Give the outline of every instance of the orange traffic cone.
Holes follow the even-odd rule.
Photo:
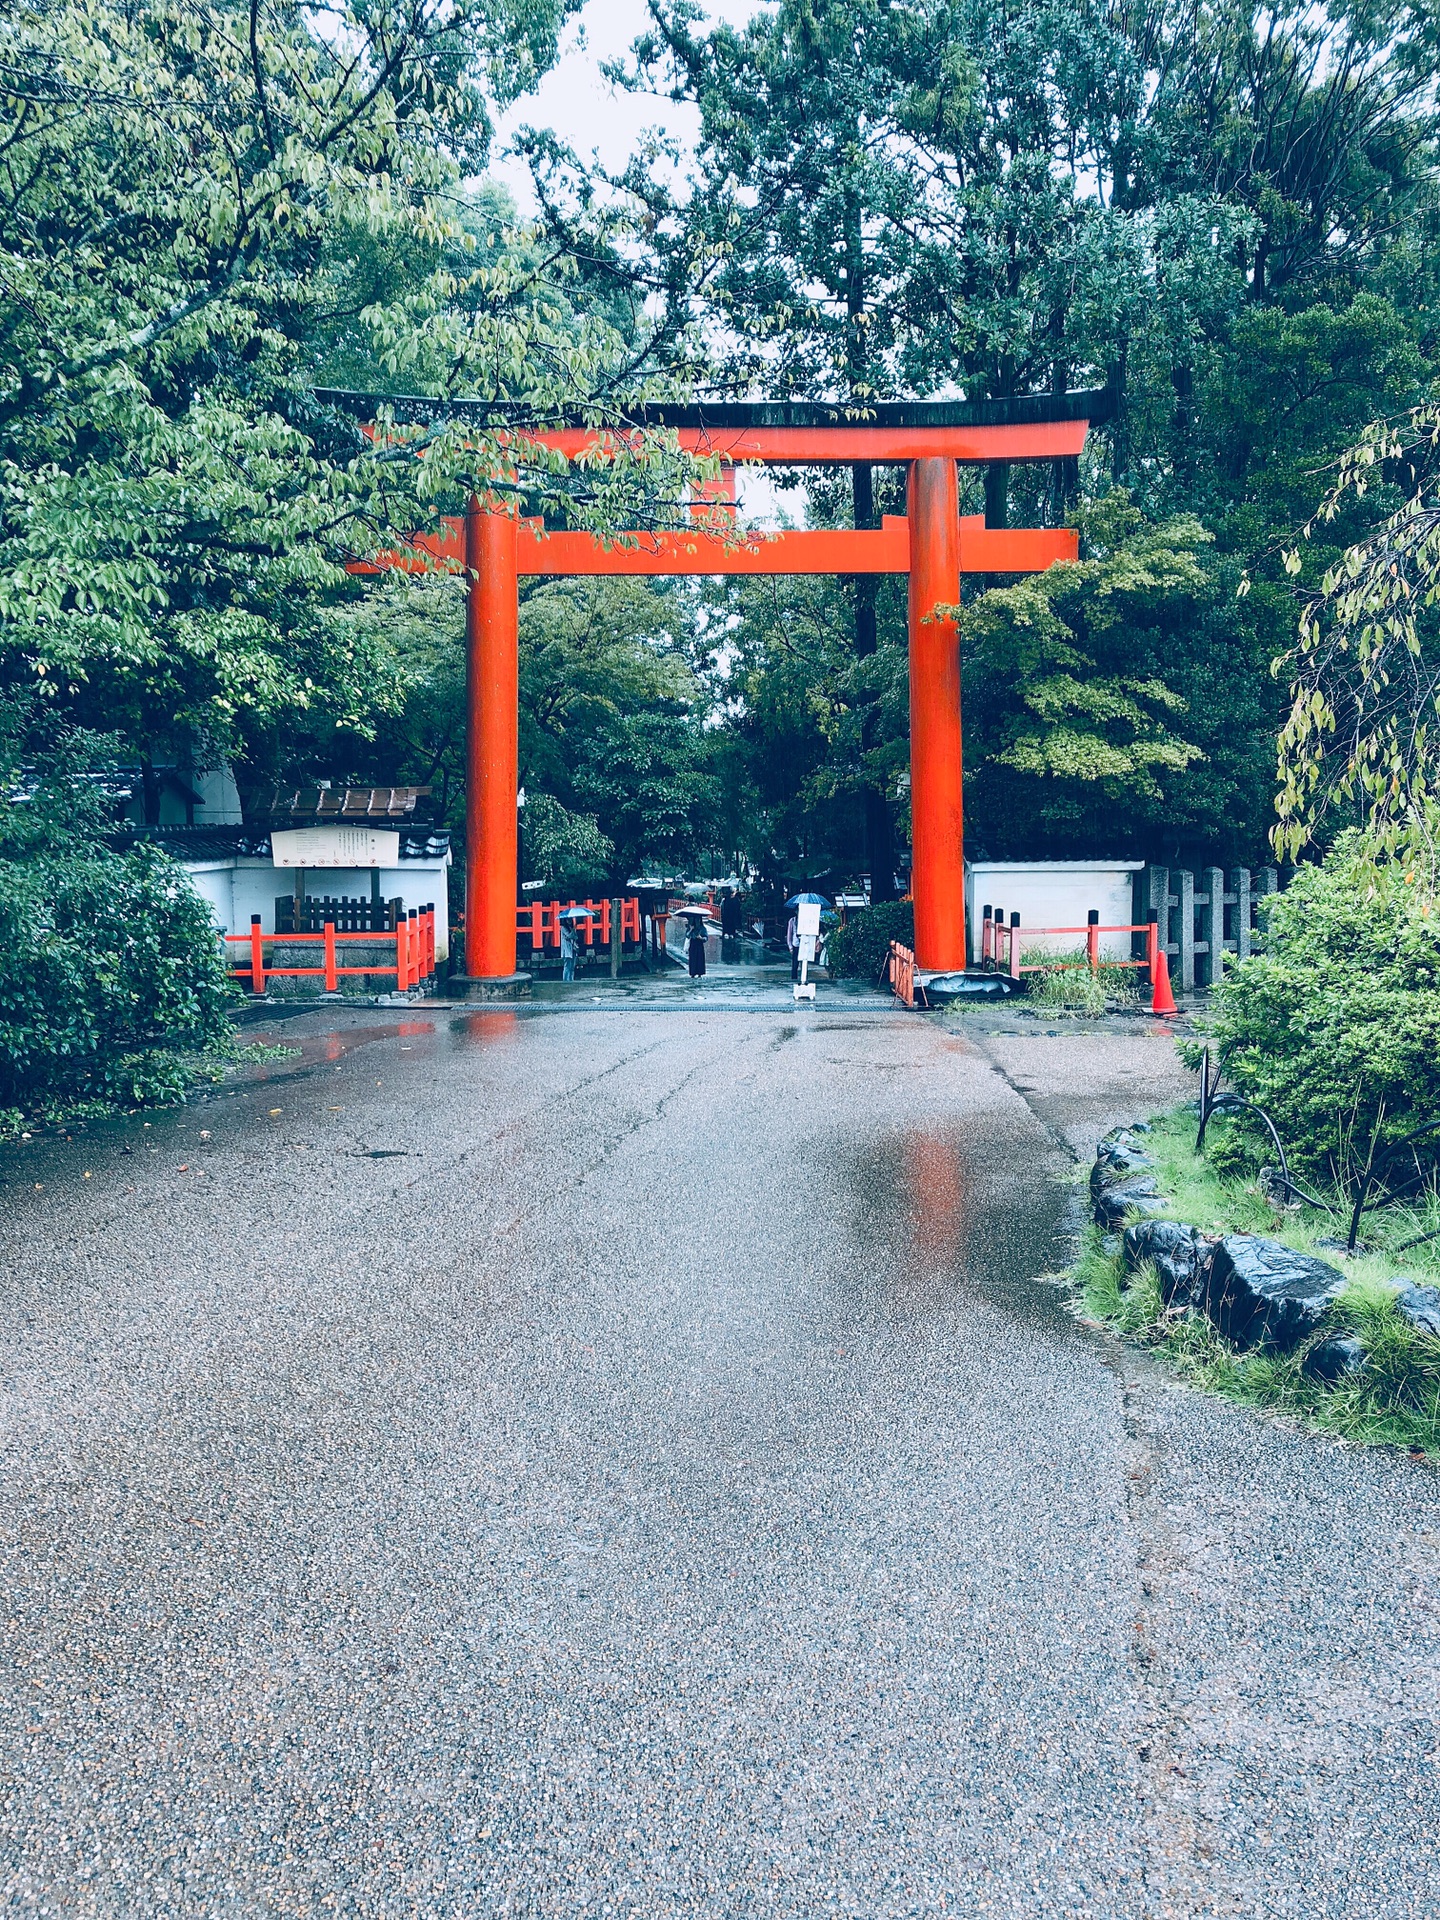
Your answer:
[[[1152,1000],[1152,1014],[1164,1017],[1178,1016],[1178,1009],[1171,990],[1167,955],[1163,947],[1157,947]]]

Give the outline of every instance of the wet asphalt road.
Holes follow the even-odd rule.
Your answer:
[[[1164,1040],[964,1034],[855,1003],[819,1011],[346,1014],[265,1078],[178,1114],[12,1155],[5,1169],[0,1882],[9,1910],[50,1914],[624,1916],[625,1920],[1008,1915],[1426,1916],[1440,1908],[1435,1755],[1440,1498],[1430,1469],[1295,1434],[1179,1389],[1069,1317],[1036,1276],[1061,1258],[1073,1194],[1065,1145],[1175,1093]]]

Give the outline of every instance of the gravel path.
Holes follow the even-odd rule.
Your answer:
[[[9,1909],[46,1914],[620,1916],[625,1920],[898,1920],[898,1916],[1430,1916],[1440,1907],[1434,1807],[1440,1498],[1430,1469],[1299,1435],[1180,1389],[1070,1318],[1037,1276],[1061,1257],[1074,1194],[1066,1148],[1179,1089],[1167,1040],[1144,1031],[1052,1040],[910,1018],[836,998],[819,1010],[483,1012],[306,1016],[303,1056],[177,1115],[17,1150],[4,1166],[0,1880]]]

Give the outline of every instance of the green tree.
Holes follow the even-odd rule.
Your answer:
[[[685,868],[711,849],[731,846],[720,811],[724,796],[714,768],[721,737],[710,725],[710,691],[691,665],[698,596],[686,584],[604,577],[522,583],[520,615],[519,774],[528,799],[522,820],[522,878],[614,887],[648,864]],[[336,622],[346,644],[375,658],[390,694],[386,710],[366,732],[320,726],[299,737],[292,727],[270,737],[256,759],[286,751],[290,762],[354,781],[408,780],[432,787],[440,820],[463,832],[466,713],[463,579],[438,575],[391,578]]]
[[[713,393],[754,385],[781,396],[836,399],[856,408],[893,391],[896,355],[907,328],[911,230],[921,211],[896,110],[905,60],[903,16],[881,0],[785,0],[772,12],[758,12],[742,29],[723,24],[700,32],[689,6],[652,5],[653,30],[638,42],[625,84],[690,100],[699,110],[699,134],[688,177],[676,189],[646,151],[610,186],[615,196],[596,223],[594,183],[577,179],[573,157],[555,141],[532,137],[529,148],[549,217],[557,232],[617,282],[640,283],[664,304],[676,340],[689,333],[707,356],[690,374]],[[875,479],[869,464],[857,464],[845,500],[831,480],[809,487],[811,518],[866,527],[878,524]],[[892,865],[890,812],[884,784],[852,780],[864,816],[868,861],[877,898],[889,894]],[[847,582],[854,655],[869,661],[881,644],[873,576]],[[864,765],[885,761],[883,715],[863,698],[872,670],[856,673]]]
[[[179,1099],[197,1075],[197,1057],[222,1051],[232,1035],[227,1012],[234,995],[207,909],[179,866],[156,848],[143,845],[118,855],[109,844],[110,810],[98,773],[114,743],[56,723],[33,698],[15,697],[0,710],[0,1136],[34,1121]]]
[[[663,437],[636,457],[567,461],[503,431],[514,418],[544,421],[580,406],[602,430],[615,416],[617,380],[632,371],[632,344],[566,298],[564,262],[502,239],[496,200],[463,195],[461,177],[484,163],[492,106],[523,90],[551,59],[565,0],[408,0],[396,10],[332,9],[322,23],[288,6],[61,0],[12,12],[0,89],[0,457],[0,673],[148,743],[202,737],[233,747],[250,725],[306,712],[357,727],[381,693],[372,656],[337,641],[331,610],[358,589],[344,565],[481,489],[602,525],[623,524],[675,489]],[[350,411],[316,401],[313,373],[371,367],[389,384],[416,379],[439,397],[420,419],[398,421],[381,409],[372,435]],[[447,404],[459,394],[474,402],[462,421]]]
[[[1203,556],[1210,539],[1197,519],[1181,515],[1154,526],[1120,493],[1111,494],[1084,515],[1087,558],[989,591],[961,611],[967,660],[966,717],[974,770],[967,783],[966,808],[972,841],[994,855],[1114,851],[1117,822],[1132,830],[1138,815],[1152,832],[1170,831],[1192,768],[1207,757],[1197,732],[1214,741],[1200,702],[1193,704],[1177,686],[1184,655],[1218,596]]]
[[[1440,891],[1440,753],[1436,753],[1440,693],[1440,410],[1433,403],[1369,427],[1348,451],[1306,537],[1368,506],[1371,524],[1303,596],[1297,641],[1274,665],[1290,680],[1290,707],[1279,745],[1278,850],[1296,857],[1350,826],[1363,830],[1348,842],[1373,891],[1386,860],[1400,854],[1399,870],[1432,898]],[[1304,574],[1305,558],[1297,546],[1285,554],[1292,575]]]

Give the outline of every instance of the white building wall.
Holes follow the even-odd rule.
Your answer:
[[[977,862],[966,866],[966,915],[971,963],[977,965],[981,957],[984,905],[1003,909],[1007,925],[1012,912],[1019,911],[1021,928],[1086,927],[1088,911],[1099,910],[1101,926],[1129,925],[1132,920],[1132,874],[1142,869],[1142,861],[1101,863],[1079,862]],[[1023,958],[1032,960],[1047,946],[1057,951],[1084,946],[1084,934],[1023,941]],[[1101,935],[1100,948],[1102,957],[1127,961],[1131,955],[1129,934]]]
[[[269,861],[250,857],[234,857],[222,860],[182,862],[197,889],[209,904],[218,927],[232,934],[247,934],[253,914],[259,914],[264,932],[275,932],[275,900],[293,893],[294,869],[276,869]],[[387,900],[399,897],[408,909],[434,906],[437,962],[448,958],[447,857],[408,861],[397,867],[379,870],[381,895]],[[372,869],[307,869],[304,887],[307,897],[329,895],[371,897]]]
[[[241,801],[232,770],[227,764],[215,769],[198,772],[191,776],[191,784],[200,797],[201,804],[195,808],[195,825],[239,825],[242,820]]]

